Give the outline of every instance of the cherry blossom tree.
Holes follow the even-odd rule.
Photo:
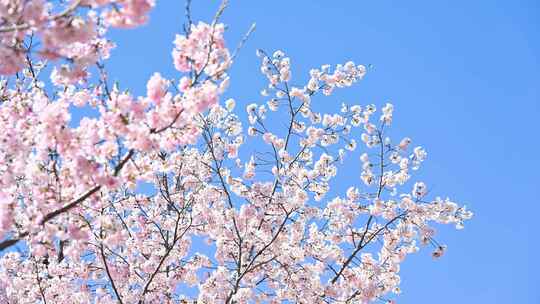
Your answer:
[[[391,302],[400,291],[400,262],[423,246],[431,248],[434,259],[443,255],[446,247],[435,240],[435,224],[454,224],[458,230],[473,213],[449,199],[433,196],[424,182],[414,180],[412,176],[426,158],[426,151],[407,137],[394,141],[386,134],[393,121],[393,105],[385,104],[377,115],[376,105],[342,105],[336,114],[319,113],[311,106],[319,99],[327,98],[337,89],[351,86],[365,77],[366,67],[349,62],[310,70],[308,83],[294,83],[291,71],[291,60],[282,52],[257,51],[263,76],[269,81],[260,104],[248,104],[246,111],[235,111],[235,99],[220,101],[229,83],[228,70],[247,35],[233,53],[228,50],[224,40],[225,26],[219,21],[227,3],[223,1],[211,23],[192,22],[188,0],[184,32],[175,37],[171,60],[179,74],[169,80],[157,72],[147,81],[146,96],[137,96],[108,81],[105,62],[115,45],[106,36],[110,27],[132,28],[146,23],[154,0],[87,0],[53,1],[0,0],[0,123],[0,277],[1,303],[352,303]],[[361,157],[358,179],[341,196],[328,194],[345,157]],[[287,114],[286,128],[278,128],[267,120],[278,112]],[[71,116],[76,107],[94,113],[74,122]],[[151,186],[154,191],[138,191],[141,182]],[[249,143],[257,149],[252,153],[241,148]]]

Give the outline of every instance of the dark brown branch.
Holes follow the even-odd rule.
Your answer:
[[[103,244],[101,244],[100,247],[100,252],[101,256],[108,278],[111,283],[112,288],[120,304],[123,304],[120,294],[118,290],[110,273],[109,269],[104,252],[103,248]]]
[[[74,208],[94,194],[101,189],[102,185],[96,185],[81,196],[63,207],[46,214],[40,222],[41,226],[59,215],[64,213]],[[3,250],[14,245],[24,237],[28,236],[28,232],[23,232],[16,238],[6,240],[0,243],[0,250]],[[115,177],[119,174],[121,170],[134,154],[134,150],[132,148],[115,168],[113,174]]]

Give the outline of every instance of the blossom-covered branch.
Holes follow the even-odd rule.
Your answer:
[[[433,195],[425,182],[413,178],[428,153],[406,136],[394,141],[388,136],[393,120],[393,106],[387,102],[378,112],[376,106],[342,104],[334,114],[317,112],[318,100],[331,100],[334,90],[350,87],[365,78],[366,68],[353,62],[311,69],[306,83],[293,76],[290,59],[281,51],[256,53],[261,61],[260,70],[268,83],[261,91],[261,100],[239,111],[233,97],[220,102],[230,81],[228,71],[254,26],[231,55],[225,44],[225,25],[220,23],[228,1],[223,1],[210,23],[192,21],[190,1],[187,1],[185,30],[174,38],[171,55],[177,74],[168,78],[157,72],[149,78],[144,96],[136,96],[118,83],[109,83],[105,62],[115,45],[105,36],[109,27],[132,27],[147,23],[153,0],[39,1],[8,0],[0,3],[0,72],[0,126],[0,303],[14,303],[90,303],[365,303],[381,301],[391,303],[400,290],[400,265],[408,255],[429,246],[435,259],[443,255],[447,247],[436,240],[437,224],[451,224],[460,229],[473,213],[448,199]],[[338,175],[351,157],[360,157],[357,179]],[[71,117],[75,107],[87,114],[79,120]],[[345,193],[338,193],[344,183],[350,183]],[[46,79],[47,67],[51,67],[50,79]]]

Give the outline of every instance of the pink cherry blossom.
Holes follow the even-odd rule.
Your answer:
[[[0,297],[0,303],[361,303],[380,302],[393,303],[400,292],[400,266],[407,256],[427,246],[434,259],[444,256],[447,246],[439,242],[435,227],[446,223],[462,229],[473,213],[449,198],[436,196],[439,190],[413,175],[427,159],[427,151],[419,145],[411,149],[409,136],[394,143],[387,132],[394,120],[394,105],[385,102],[378,115],[376,105],[336,105],[336,114],[317,111],[319,99],[331,100],[334,91],[362,81],[367,69],[350,61],[333,66],[326,64],[310,71],[304,84],[294,83],[293,60],[282,51],[256,51],[266,83],[258,100],[251,101],[244,111],[235,110],[236,100],[223,98],[231,80],[228,72],[233,60],[224,39],[225,25],[218,21],[227,3],[223,2],[211,23],[187,21],[185,32],[175,37],[171,64],[177,72],[169,78],[157,71],[150,76],[143,97],[109,80],[105,62],[115,45],[106,34],[110,27],[130,28],[147,23],[153,0],[114,0],[32,1],[0,0],[0,75],[0,125]],[[356,178],[339,179],[347,157],[361,158]],[[20,46],[31,34],[39,43],[25,49]],[[86,112],[80,120],[74,121],[74,107],[82,107]],[[346,183],[346,193],[337,193],[336,183]],[[187,285],[197,292],[184,292]]]
[[[154,103],[159,104],[166,93],[168,84],[166,80],[162,78],[160,74],[159,73],[155,73],[150,79],[147,84],[147,92],[148,98],[150,98]]]

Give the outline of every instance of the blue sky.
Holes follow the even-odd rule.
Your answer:
[[[408,136],[428,150],[429,156],[418,177],[427,181],[436,194],[450,197],[472,209],[476,214],[463,231],[442,228],[438,239],[450,247],[442,260],[432,261],[428,250],[409,257],[402,266],[402,293],[397,303],[540,303],[538,224],[540,209],[539,117],[540,113],[540,3],[533,1],[399,1],[379,0],[339,1],[260,1],[232,0],[222,20],[229,25],[227,37],[231,49],[254,21],[257,29],[241,52],[231,72],[232,83],[227,97],[234,97],[240,105],[262,100],[258,93],[265,83],[258,70],[259,62],[254,50],[260,48],[270,51],[281,48],[292,58],[294,76],[304,80],[309,69],[326,63],[335,64],[349,60],[373,66],[361,84],[319,101],[327,111],[338,111],[342,101],[363,104],[374,103],[380,106],[390,100],[395,106],[393,133],[399,136]],[[175,32],[180,32],[184,17],[184,1],[160,0],[147,26],[131,31],[113,31],[113,36],[118,45],[107,65],[111,78],[119,80],[122,87],[144,95],[146,81],[155,70],[173,78],[177,75],[172,66],[170,53]],[[194,19],[209,20],[218,5],[217,1],[197,0],[193,7]],[[340,173],[343,180],[359,183],[359,166],[349,166]]]

